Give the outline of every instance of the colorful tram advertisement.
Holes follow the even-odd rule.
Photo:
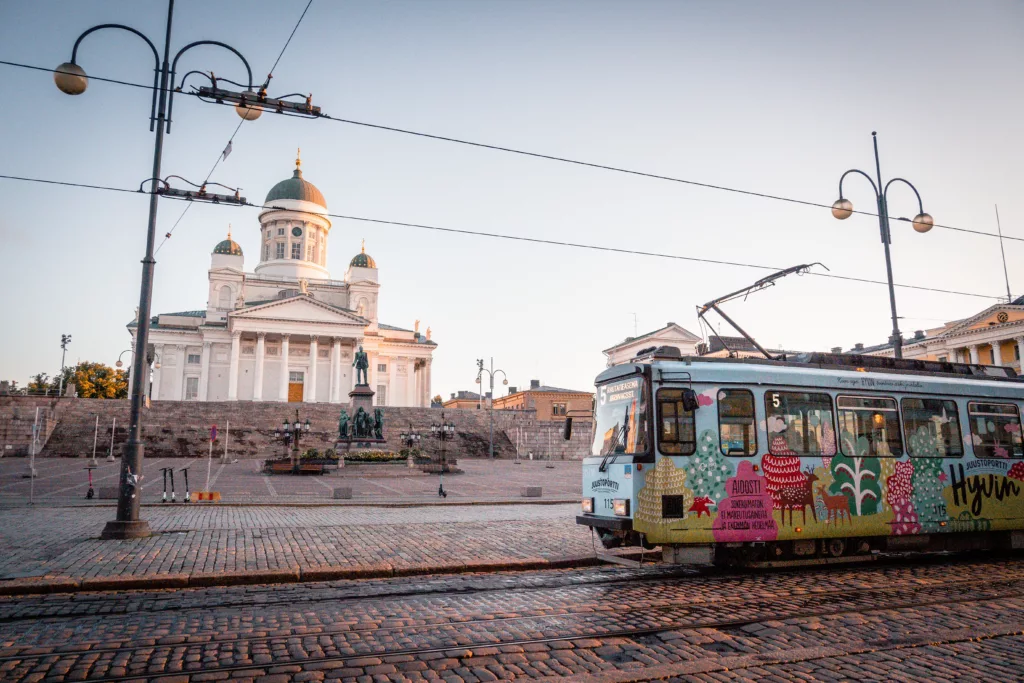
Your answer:
[[[958,550],[1024,547],[1024,453],[1021,412],[1024,407],[1024,381],[1010,368],[831,354],[805,354],[790,360],[680,358],[675,349],[662,347],[598,375],[593,456],[584,460],[582,512],[576,522],[593,528],[607,548],[623,545],[661,546],[667,561],[698,564],[837,557],[893,550]]]

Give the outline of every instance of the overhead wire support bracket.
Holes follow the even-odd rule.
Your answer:
[[[152,180],[156,180],[158,184],[153,192],[163,197],[188,201],[203,201],[215,204],[227,204],[244,206],[249,205],[245,197],[240,196],[240,188],[232,188],[216,182],[206,182],[201,184],[195,184],[180,176],[171,175],[162,180],[151,178],[143,181],[139,191],[142,192],[142,185]],[[171,187],[167,181],[172,178],[176,178],[198,189],[195,190],[185,190]],[[232,191],[233,194],[212,193],[207,190],[207,185],[215,185]]]
[[[203,101],[211,101],[221,104],[228,103],[245,107],[256,107],[265,111],[269,111],[281,114],[317,118],[321,116],[321,108],[311,104],[312,95],[291,94],[284,97],[305,97],[305,102],[297,102],[289,101],[283,98],[274,98],[266,96],[266,92],[262,90],[257,93],[233,91],[214,86],[201,86],[194,92]]]
[[[786,276],[793,274],[799,275],[809,272],[814,265],[819,265],[828,270],[826,266],[819,262],[807,264],[803,264],[784,269],[760,279],[751,285],[740,289],[718,298],[698,307],[698,319],[707,322],[705,316],[710,310],[714,310],[761,353],[769,360],[776,360],[781,357],[774,356],[765,349],[718,306],[741,297],[745,299],[750,294],[774,286],[776,281]],[[727,351],[733,353],[722,338],[709,323],[713,335],[717,337]]]

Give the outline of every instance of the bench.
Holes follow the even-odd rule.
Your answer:
[[[320,464],[299,464],[298,469],[299,474],[311,474],[322,475],[324,472],[324,465]]]

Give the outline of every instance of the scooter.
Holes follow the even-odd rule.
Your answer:
[[[92,470],[97,468],[94,466],[88,466],[83,469],[88,470],[88,490],[85,498],[90,500],[95,497],[94,485],[93,484]]]
[[[185,486],[185,492],[183,502],[187,503],[191,502],[188,481],[188,467],[185,467],[178,470],[184,474]]]
[[[176,498],[173,471],[173,467],[160,468],[163,475],[163,495],[162,502],[164,503],[168,502],[167,495],[167,482],[168,474],[170,475],[171,487],[171,497],[170,502],[177,503]]]

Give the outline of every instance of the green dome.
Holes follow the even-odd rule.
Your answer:
[[[356,255],[350,262],[350,267],[377,268],[377,265],[372,257],[365,253],[365,244],[363,244],[361,253]]]
[[[213,251],[213,254],[222,254],[227,255],[244,256],[241,247],[231,239],[229,233],[229,237],[216,245]]]
[[[300,161],[296,158],[296,167],[291,178],[279,182],[271,189],[266,197],[265,204],[269,204],[276,200],[291,199],[311,202],[319,205],[325,209],[327,208],[325,198],[317,187],[302,178],[302,173],[300,167]]]

